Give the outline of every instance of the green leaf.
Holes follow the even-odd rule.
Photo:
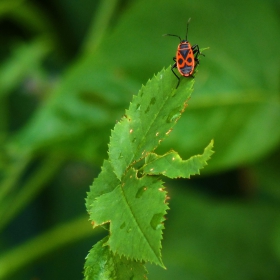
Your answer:
[[[205,149],[203,155],[197,155],[193,156],[187,160],[182,160],[178,153],[174,151],[169,152],[162,156],[160,156],[154,153],[149,154],[146,159],[147,163],[143,166],[143,170],[145,174],[153,175],[157,175],[161,174],[167,177],[172,178],[176,178],[181,177],[186,178],[190,178],[191,175],[199,174],[199,170],[203,168],[207,163],[213,153],[213,141],[211,141],[209,145]]]
[[[100,174],[99,174],[98,178],[95,179],[93,183],[90,187],[90,192],[87,193],[86,204],[87,211],[90,212],[90,206],[93,201],[98,197],[106,193],[108,193],[114,190],[114,189],[120,182],[117,178],[113,171],[112,167],[109,161],[105,160],[102,167]]]
[[[113,253],[117,253],[122,256],[140,261],[149,261],[163,266],[160,253],[162,233],[164,217],[168,208],[166,201],[166,193],[163,189],[162,182],[155,176],[145,176],[141,178],[137,178],[137,171],[131,168],[126,174],[123,179],[123,184],[117,186],[114,190],[95,199],[89,208],[90,218],[93,222],[94,227],[110,222],[110,237],[106,245],[109,245]]]
[[[168,208],[166,201],[166,193],[162,184],[157,176],[152,176],[160,173],[150,173],[140,177],[137,169],[138,165],[141,169],[142,159],[148,157],[146,166],[154,164],[159,168],[163,167],[163,163],[169,156],[180,158],[175,151],[161,157],[155,154],[148,156],[170,132],[186,107],[194,83],[194,79],[182,79],[179,89],[174,89],[177,82],[171,71],[167,69],[160,72],[141,89],[138,95],[134,96],[131,104],[125,115],[112,131],[109,147],[109,160],[105,161],[100,174],[91,187],[86,202],[87,209],[94,228],[110,222],[110,235],[106,243],[114,255],[116,254],[127,259],[154,263],[164,267],[161,257],[161,244],[164,216]],[[212,154],[213,143],[211,142],[203,155],[196,156],[186,161],[179,160],[174,167],[171,167],[172,160],[166,167],[170,170],[167,174],[171,177],[188,176],[199,173],[199,169],[203,167]]]
[[[185,108],[189,97],[193,89],[194,79],[183,79],[178,89],[174,90],[177,82],[169,68],[158,73],[153,79],[148,81],[146,85],[142,87],[137,96],[134,96],[131,104],[125,115],[113,130],[109,147],[109,157],[117,177],[121,179],[125,171],[130,165],[144,157],[150,152],[154,150],[159,144],[169,133],[181,115]]]
[[[165,151],[171,147],[175,147],[182,157],[186,157],[188,154],[187,146],[194,152],[198,150],[206,139],[214,138],[216,154],[206,172],[211,172],[226,169],[248,161],[253,162],[270,151],[272,147],[279,144],[280,134],[280,128],[278,124],[280,120],[280,102],[275,98],[270,98],[265,90],[262,94],[253,94],[249,97],[250,93],[244,93],[244,96],[234,91],[230,97],[223,93],[213,96],[209,93],[208,95],[192,98],[187,114],[185,114],[172,133],[166,140],[161,147]],[[186,141],[177,141],[182,138]],[[187,127],[184,123],[188,123]]]
[[[147,278],[145,277],[146,271],[144,265],[138,262],[129,260],[123,257],[119,257],[117,254],[113,254],[105,244],[107,237],[97,243],[90,251],[86,259],[84,274],[84,279],[87,280],[116,280],[120,279],[124,280],[128,280],[132,279],[137,280],[142,280]]]

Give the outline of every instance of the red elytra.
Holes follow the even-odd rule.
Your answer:
[[[190,22],[191,18],[188,19],[187,25],[186,40],[182,40],[179,35],[167,34],[162,35],[165,36],[174,36],[179,38],[180,39],[180,43],[178,46],[177,50],[176,55],[173,59],[175,62],[171,68],[173,74],[177,77],[178,81],[176,88],[177,89],[180,83],[180,79],[178,75],[174,72],[173,68],[177,68],[180,74],[185,77],[189,77],[189,76],[193,77],[193,73],[195,69],[195,68],[199,63],[198,55],[203,55],[204,57],[204,54],[200,53],[199,47],[197,44],[193,46],[189,43],[187,39],[189,22]]]

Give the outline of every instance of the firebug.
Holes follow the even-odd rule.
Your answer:
[[[174,72],[174,68],[177,68],[179,73],[183,76],[186,77],[193,77],[193,75],[195,68],[199,63],[199,62],[198,56],[201,55],[205,56],[200,51],[198,44],[191,46],[187,39],[188,33],[188,27],[191,19],[190,17],[187,23],[186,40],[182,40],[180,36],[171,34],[165,34],[162,36],[174,36],[178,38],[179,38],[180,42],[177,49],[176,55],[173,59],[175,62],[171,68],[173,74],[177,77],[178,81],[176,88],[178,88],[178,87],[180,83],[180,79],[178,75]]]

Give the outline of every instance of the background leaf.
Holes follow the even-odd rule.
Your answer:
[[[168,193],[171,197],[170,204],[170,209],[166,226],[163,244],[163,255],[166,256],[165,261],[165,265],[169,268],[165,271],[160,269],[155,266],[147,265],[150,279],[158,278],[163,279],[169,279],[172,277],[180,277],[196,279],[205,279],[205,275],[210,279],[227,279],[231,280],[252,278],[267,279],[276,279],[279,274],[279,263],[275,258],[275,253],[273,252],[272,237],[275,233],[274,228],[279,215],[279,210],[275,211],[275,207],[264,202],[261,204],[256,201],[231,200],[226,202],[222,200],[201,195],[192,191],[187,191],[183,188],[177,188]],[[173,227],[181,230],[173,232]]]

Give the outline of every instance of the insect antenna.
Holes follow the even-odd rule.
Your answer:
[[[187,24],[186,38],[186,41],[189,41],[187,40],[188,32],[188,27],[191,20],[191,18],[189,18]]]
[[[161,36],[173,36],[179,38],[180,42],[182,41],[180,36],[171,34],[164,34]]]

